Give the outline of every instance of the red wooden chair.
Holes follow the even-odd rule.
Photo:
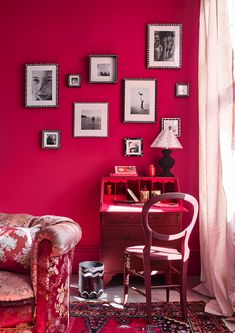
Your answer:
[[[151,303],[151,289],[158,288],[166,288],[166,299],[169,303],[169,293],[170,289],[176,289],[180,294],[180,299],[182,314],[183,318],[187,319],[187,302],[186,298],[187,288],[187,275],[188,261],[190,252],[189,245],[189,239],[197,218],[198,212],[198,202],[194,197],[188,194],[175,192],[173,193],[166,193],[152,197],[144,204],[142,212],[141,219],[146,244],[128,247],[125,249],[124,264],[124,296],[123,303],[126,304],[128,297],[128,287],[146,296],[147,313],[148,321],[152,322]],[[160,202],[170,202],[177,202],[186,208],[183,214],[184,220],[188,215],[187,226],[183,228],[181,232],[171,235],[161,234],[153,230],[149,224],[148,215],[150,208]],[[145,292],[130,284],[130,274],[144,278],[145,284]],[[157,274],[165,274],[165,280],[163,285],[151,285],[151,277]],[[141,270],[135,268],[137,264],[136,257],[141,259]],[[163,271],[159,269],[159,262],[164,262]]]

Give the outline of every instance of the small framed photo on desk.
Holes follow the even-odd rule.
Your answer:
[[[134,166],[115,166],[115,175],[126,176],[137,176],[137,174],[136,167]]]

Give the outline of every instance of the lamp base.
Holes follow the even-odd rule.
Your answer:
[[[159,176],[166,177],[173,177],[175,176],[171,173],[170,169],[174,166],[175,162],[175,161],[170,155],[172,151],[168,149],[163,149],[162,151],[163,157],[159,160],[159,164],[162,168],[163,169],[163,173]]]

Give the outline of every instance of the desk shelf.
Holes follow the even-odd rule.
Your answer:
[[[113,176],[111,177],[103,177],[101,185],[101,204],[107,202],[111,203],[116,201],[127,200],[131,200],[131,198],[127,191],[128,187],[138,197],[136,198],[140,198],[140,191],[144,189],[150,192],[150,196],[153,191],[158,191],[161,193],[171,192],[175,192],[179,191],[179,186],[177,177],[125,177]]]

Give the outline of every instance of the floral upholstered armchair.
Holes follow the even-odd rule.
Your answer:
[[[68,325],[69,317],[69,290],[74,248],[81,238],[82,233],[79,225],[72,220],[66,217],[52,216],[48,215],[42,216],[34,216],[27,214],[8,214],[0,213],[0,333],[14,332],[21,333],[61,333],[65,332]]]

